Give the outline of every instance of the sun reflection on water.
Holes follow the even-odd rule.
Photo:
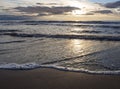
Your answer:
[[[72,28],[71,31],[70,35],[71,34],[77,34],[75,35],[83,34],[81,32],[85,29],[74,27],[76,28]],[[73,24],[76,25],[78,24]]]
[[[84,45],[83,46],[82,40],[76,39],[72,40],[70,40],[70,46],[71,44],[70,48],[71,50],[74,54],[78,54],[81,53],[82,55],[83,51]]]

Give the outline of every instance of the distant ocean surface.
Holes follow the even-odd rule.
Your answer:
[[[13,20],[1,20],[0,23],[0,69],[8,69],[23,70],[39,68],[43,67],[60,69],[61,70],[70,71],[81,72],[97,74],[120,74],[120,22],[114,21],[33,21]]]

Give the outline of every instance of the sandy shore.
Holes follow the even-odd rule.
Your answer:
[[[40,68],[42,69],[26,70],[28,71],[22,70],[0,70],[0,89],[120,89],[120,76],[118,75],[96,75],[81,73],[69,72],[65,71],[61,71],[53,69],[45,68]]]

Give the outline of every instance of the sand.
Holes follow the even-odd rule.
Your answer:
[[[57,69],[43,68],[39,68],[41,69],[27,70],[0,70],[0,89],[120,89],[120,75],[98,75],[82,73],[72,72],[56,70]]]

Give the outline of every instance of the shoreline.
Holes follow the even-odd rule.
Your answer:
[[[39,69],[27,70],[0,70],[0,89],[119,89],[120,87],[120,75],[103,75],[83,73],[78,72],[64,71],[52,68],[37,68]]]

